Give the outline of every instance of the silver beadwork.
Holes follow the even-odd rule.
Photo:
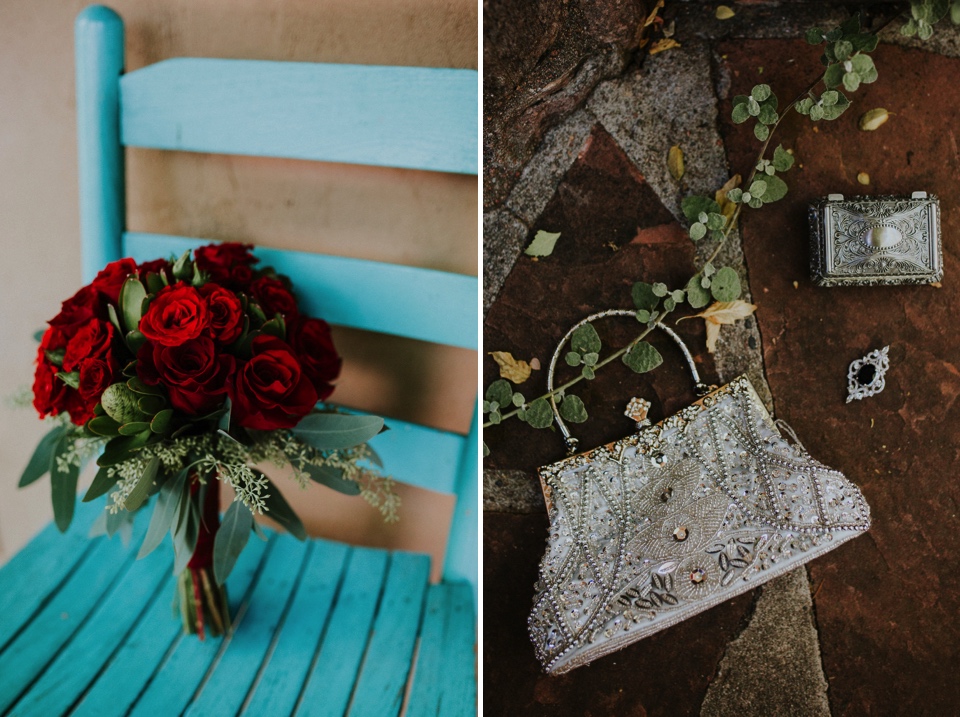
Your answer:
[[[878,394],[885,388],[885,375],[889,367],[889,359],[888,355],[889,345],[881,349],[872,351],[862,358],[852,362],[848,369],[848,395],[846,401],[848,403]]]
[[[568,671],[681,621],[811,560],[870,528],[869,508],[859,490],[841,474],[812,459],[802,448],[783,440],[745,375],[710,394],[714,400],[697,402],[658,424],[616,442],[545,467],[539,471],[552,523],[528,628],[540,661],[551,675]],[[660,466],[651,457],[662,454],[668,459]]]

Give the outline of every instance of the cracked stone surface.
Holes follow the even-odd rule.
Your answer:
[[[958,256],[960,252],[960,131],[952,118],[960,115],[960,87],[950,79],[960,73],[960,60],[906,47],[881,45],[874,55],[880,79],[854,93],[854,106],[836,122],[813,125],[796,117],[783,124],[782,142],[795,150],[799,165],[789,175],[790,192],[780,204],[749,214],[742,223],[743,243],[753,291],[770,310],[757,312],[767,373],[780,416],[789,421],[816,457],[845,471],[863,490],[874,514],[871,531],[810,564],[823,665],[833,714],[955,714],[960,696],[960,622],[960,487],[951,470],[960,455],[960,435],[954,428],[960,419],[960,341],[953,318],[960,295]],[[819,289],[808,280],[806,205],[825,193],[909,194],[919,189],[940,195],[945,274],[942,286]],[[808,82],[811,49],[801,41],[743,41],[718,45],[730,68],[779,65],[777,84],[783,97],[796,93]],[[869,399],[846,404],[846,369],[852,360],[889,343],[891,358],[885,391]],[[733,125],[725,125],[725,141],[732,166],[742,166],[755,151],[755,141]],[[881,106],[897,114],[876,132],[860,132],[856,123],[862,111]],[[746,72],[733,79],[730,94],[740,93],[757,77]],[[868,188],[856,183],[859,171],[871,175]]]

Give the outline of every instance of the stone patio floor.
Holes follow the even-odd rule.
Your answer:
[[[880,80],[853,93],[854,106],[837,121],[815,123],[795,115],[782,124],[779,139],[797,158],[785,200],[746,214],[720,260],[739,269],[759,310],[737,328],[724,327],[716,355],[706,353],[702,320],[678,324],[706,381],[726,381],[746,371],[775,415],[788,421],[815,457],[841,470],[862,488],[874,514],[871,531],[793,573],[560,678],[542,674],[525,630],[548,523],[534,470],[565,455],[559,435],[518,424],[484,431],[491,453],[484,470],[484,708],[491,715],[834,715],[960,715],[960,359],[958,247],[960,240],[960,30],[941,23],[934,38],[921,46],[888,28],[874,56]],[[537,358],[545,369],[556,341],[580,318],[601,308],[630,307],[630,285],[639,279],[682,285],[709,248],[693,245],[676,219],[681,197],[715,191],[734,171],[746,175],[760,146],[748,126],[729,122],[730,99],[763,80],[786,102],[817,74],[819,50],[796,38],[809,25],[830,26],[847,15],[843,8],[786,6],[781,11],[733,5],[739,14],[724,24],[712,19],[713,8],[690,4],[676,16],[676,48],[628,65],[620,75],[601,82],[547,134],[504,198],[484,205],[485,351],[511,351],[517,358]],[[809,280],[806,206],[826,194],[909,194],[920,189],[940,196],[945,275],[942,286],[818,289]],[[592,417],[576,431],[585,448],[620,438],[631,429],[621,410],[631,395],[651,399],[653,421],[669,415],[692,399],[679,355],[658,340],[668,361],[653,373],[638,378],[617,362],[578,390]],[[846,367],[853,359],[889,344],[891,364],[883,394],[846,405]],[[536,260],[520,253],[539,229],[562,233],[553,255]],[[599,326],[607,350],[630,341],[637,325],[625,320]],[[859,115],[876,106],[895,114],[871,134],[857,129]],[[676,143],[686,154],[686,173],[679,183],[667,173],[667,149]],[[520,388],[530,396],[543,392],[546,371],[538,371]],[[495,363],[486,357],[484,387],[497,377]],[[857,183],[859,172],[869,173],[870,186]]]

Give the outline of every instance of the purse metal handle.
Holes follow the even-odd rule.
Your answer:
[[[610,309],[590,315],[573,326],[560,341],[552,357],[547,374],[547,388],[549,393],[553,392],[555,366],[563,348],[577,329],[583,325],[597,319],[612,316],[635,316],[636,312],[632,310],[620,309]],[[655,325],[669,335],[681,350],[695,382],[695,389],[698,396],[706,395],[712,388],[702,382],[689,349],[677,333],[663,324]],[[555,421],[561,432],[569,455],[577,452],[578,440],[574,437],[560,415],[554,396],[550,395],[549,401],[554,415]]]

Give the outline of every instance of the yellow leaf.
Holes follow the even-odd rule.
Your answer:
[[[671,175],[676,180],[680,180],[683,175],[685,170],[684,165],[684,158],[682,150],[675,145],[670,148],[668,155],[668,168]]]
[[[740,174],[736,174],[721,187],[715,194],[715,201],[721,206],[721,214],[729,221],[733,216],[736,211],[737,204],[727,199],[727,193],[732,189],[740,186],[742,179]]]
[[[721,326],[727,324],[732,324],[754,313],[757,306],[742,300],[736,300],[731,302],[715,302],[702,312],[698,314],[684,318],[701,318],[705,320],[707,336],[706,341],[708,352],[714,353]]]
[[[870,185],[870,178],[869,174],[865,172],[862,172],[857,175],[857,180],[860,184],[865,185]]]
[[[735,13],[729,6],[721,5],[717,7],[715,15],[717,19],[722,20],[726,20],[734,17]]]
[[[875,108],[863,114],[859,120],[859,128],[864,131],[873,131],[877,129],[888,120],[890,113],[884,108]]]
[[[648,51],[651,56],[667,50],[678,47],[681,47],[680,43],[671,38],[665,38],[660,40],[659,40],[652,45]]]
[[[664,6],[664,0],[658,0],[641,27],[645,28],[652,24],[656,20],[659,10]]]
[[[500,376],[516,384],[522,383],[528,379],[531,373],[532,368],[530,364],[525,361],[515,359],[510,352],[488,352],[500,367]]]

